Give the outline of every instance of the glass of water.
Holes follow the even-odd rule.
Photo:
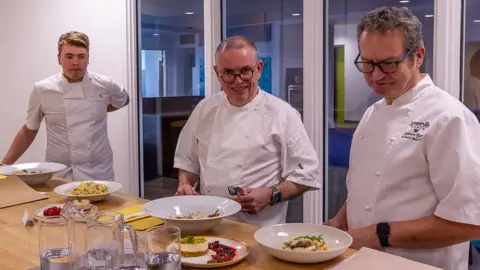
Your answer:
[[[75,258],[72,247],[73,240],[68,225],[67,219],[62,216],[51,216],[42,218],[39,222],[39,242],[40,264],[40,270],[75,270]]]
[[[148,230],[146,242],[146,264],[148,270],[181,270],[181,262],[180,243],[181,233],[179,227],[169,226],[159,226]]]

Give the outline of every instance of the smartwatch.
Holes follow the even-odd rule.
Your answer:
[[[271,188],[273,192],[271,198],[271,205],[274,205],[282,201],[282,197],[281,192],[276,186],[273,186],[269,188]]]
[[[390,247],[389,241],[390,231],[390,224],[387,222],[381,222],[376,225],[376,233],[382,247]]]

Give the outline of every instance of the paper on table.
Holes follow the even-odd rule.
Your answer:
[[[22,180],[15,176],[9,176],[0,182],[0,208],[3,208],[35,201],[47,199],[47,196],[41,194],[23,182]]]
[[[389,270],[403,270],[407,269],[424,270],[442,270],[439,268],[420,263],[387,253],[375,250],[368,248],[361,248],[358,252],[346,260],[331,268],[331,270],[359,270],[361,265],[361,269],[376,270],[384,270],[387,264]]]
[[[146,214],[134,217],[127,220],[126,223],[131,226],[136,230],[138,231],[142,231],[159,225],[163,224],[163,220],[159,219],[160,218],[153,217],[147,214]],[[120,213],[121,213],[126,216],[127,215],[129,215],[143,211],[142,210],[143,204],[138,204],[140,205],[134,205],[134,206],[118,210],[116,211]]]

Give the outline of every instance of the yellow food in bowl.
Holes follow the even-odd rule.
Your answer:
[[[90,181],[88,182],[81,182],[75,189],[74,187],[70,193],[70,194],[79,196],[80,195],[97,195],[104,194],[108,192],[108,188],[107,185]]]

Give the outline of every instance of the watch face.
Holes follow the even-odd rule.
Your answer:
[[[274,194],[273,199],[274,203],[277,203],[281,201],[281,194],[282,193],[278,192]]]

